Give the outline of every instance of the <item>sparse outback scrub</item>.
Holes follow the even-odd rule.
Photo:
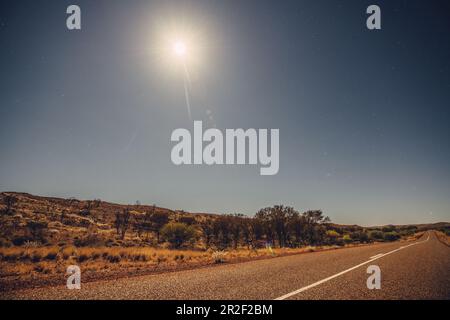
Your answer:
[[[186,212],[139,204],[125,205],[110,203],[99,200],[84,200],[41,197],[23,193],[5,192],[0,194],[0,291],[15,286],[19,288],[29,285],[65,284],[67,266],[76,264],[81,267],[83,281],[185,269],[217,264],[229,263],[352,246],[378,242],[394,241],[400,238],[414,240],[417,232],[430,229],[430,225],[363,227],[355,225],[336,225],[318,209],[300,212],[291,207],[277,205],[261,209],[253,216],[238,214],[223,215]],[[435,228],[448,228],[450,224],[442,223]]]
[[[257,259],[263,259],[340,248],[336,246],[325,246],[296,248],[252,249],[241,248],[234,250],[218,251],[210,250],[184,250],[162,249],[139,247],[102,247],[92,248],[88,247],[78,248],[73,246],[65,247],[18,247],[0,248],[0,291],[31,286],[41,286],[65,283],[67,266],[75,264],[81,267],[83,281],[88,281],[119,277],[188,269],[217,264],[242,262]]]
[[[438,231],[436,234],[439,240],[440,241],[446,245],[450,247],[450,234],[446,233]]]

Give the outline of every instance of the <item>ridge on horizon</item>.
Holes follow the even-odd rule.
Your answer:
[[[79,199],[75,197],[65,197],[57,196],[41,195],[33,194],[28,192],[12,191],[1,191],[0,196],[6,194],[20,195],[25,196],[31,198],[38,198],[47,200],[51,199],[59,201],[76,200],[82,202],[87,202],[92,201],[99,200],[103,203],[116,206],[125,207],[139,207],[143,209],[147,209],[153,207],[160,210],[170,212],[180,212],[193,215],[218,216],[225,215],[228,213],[208,212],[195,212],[187,211],[183,209],[171,209],[166,207],[162,207],[150,204],[126,204],[118,202],[108,201],[102,200],[98,198],[88,199]],[[399,224],[363,225],[358,224],[336,223],[331,223],[331,225],[346,227],[378,228],[381,228],[387,226],[403,227],[404,226],[416,226],[420,227],[433,226],[438,226],[450,224],[450,222],[444,221],[439,221],[435,222],[423,222],[419,223]],[[251,215],[244,215],[247,217],[251,217]]]

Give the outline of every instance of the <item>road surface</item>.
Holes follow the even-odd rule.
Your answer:
[[[429,232],[416,242],[404,242],[386,243],[290,256],[177,272],[87,283],[82,284],[81,290],[68,290],[65,286],[14,291],[0,294],[2,299],[184,299],[215,299],[219,300],[234,299],[288,300],[293,299],[450,299],[450,248],[440,242],[433,232]],[[368,277],[367,268],[371,265],[378,265],[381,270],[381,289],[368,290],[366,283]]]

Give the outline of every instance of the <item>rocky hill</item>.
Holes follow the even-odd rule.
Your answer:
[[[224,216],[214,214],[202,213],[191,213],[180,210],[175,210],[142,204],[124,205],[102,201],[98,199],[90,200],[68,199],[38,196],[25,193],[11,192],[1,192],[0,197],[0,246],[23,245],[28,242],[36,242],[40,245],[56,245],[63,246],[67,245],[88,246],[127,246],[160,245],[158,230],[150,228],[150,232],[144,232],[136,227],[145,224],[145,217],[151,216],[162,217],[164,224],[172,221],[194,226],[198,234],[198,240],[197,245],[201,245],[209,233],[216,233],[217,238],[232,236],[235,231],[233,221],[218,222],[215,227],[212,222]],[[402,236],[429,229],[444,230],[450,230],[450,223],[444,223],[395,226],[362,227],[357,225],[342,225],[331,223],[326,223],[326,230],[336,231],[338,235],[328,232],[326,236],[332,237],[347,241],[366,241],[364,235],[359,239],[361,233],[377,235],[375,231],[379,230],[385,233],[396,232]],[[130,224],[123,237],[119,237],[116,223],[118,214],[127,211]],[[240,237],[245,237],[246,218],[237,218],[240,225]],[[258,225],[250,226],[256,233]],[[383,235],[378,234],[379,238],[374,240],[382,240]]]

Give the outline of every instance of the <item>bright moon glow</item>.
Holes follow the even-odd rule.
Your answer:
[[[169,69],[174,74],[178,74],[188,68],[189,72],[195,75],[201,72],[202,68],[205,64],[205,59],[206,55],[205,48],[205,36],[188,28],[172,27],[162,26],[161,28],[157,28],[153,31],[155,32],[153,45],[151,45],[152,55],[155,61],[151,64],[163,67],[162,72],[166,73]]]
[[[185,43],[181,41],[176,41],[173,46],[173,50],[175,54],[176,55],[180,57],[184,57],[186,54],[187,49]]]

